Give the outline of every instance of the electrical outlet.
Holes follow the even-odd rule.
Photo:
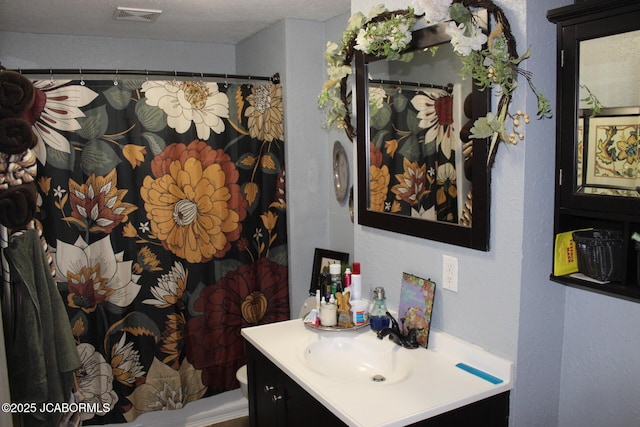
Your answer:
[[[444,288],[456,293],[458,292],[458,260],[456,257],[445,255],[443,255],[443,286]]]

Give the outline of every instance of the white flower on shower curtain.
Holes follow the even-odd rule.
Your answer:
[[[157,286],[151,287],[151,292],[155,298],[151,299],[144,299],[142,303],[156,306],[159,308],[167,308],[179,301],[186,289],[188,272],[180,262],[176,261],[170,272],[161,276],[157,281]]]
[[[77,345],[77,349],[82,365],[78,372],[79,386],[82,397],[81,403],[89,403],[91,408],[100,409],[113,409],[118,399],[116,392],[112,390],[113,378],[113,374],[111,364],[107,363],[103,355],[96,351],[92,345],[87,343]],[[88,420],[94,418],[96,412],[81,411],[81,420]],[[105,413],[96,413],[101,416]]]
[[[60,276],[58,280],[64,277],[68,282],[69,293],[67,297],[67,303],[70,307],[82,309],[86,313],[93,312],[100,303],[107,301],[119,307],[126,307],[131,304],[138,294],[141,286],[137,284],[140,276],[132,273],[132,261],[123,259],[123,252],[115,254],[108,235],[106,237],[89,245],[80,236],[74,244],[69,244],[57,239],[57,246],[54,256],[56,270]]]
[[[214,82],[176,81],[149,81],[142,84],[142,90],[145,94],[147,104],[161,108],[167,115],[167,124],[181,134],[185,133],[190,129],[192,122],[195,126],[198,138],[204,140],[209,139],[211,130],[219,135],[225,128],[224,119],[229,117],[229,103],[227,95],[218,91],[218,84]]]
[[[64,86],[71,80],[36,80],[32,84],[36,90],[36,95],[33,108],[27,114],[27,118],[32,124],[32,128],[38,139],[38,143],[33,149],[39,161],[44,165],[47,159],[46,145],[60,152],[71,153],[70,144],[67,138],[57,131],[76,131],[81,129],[81,124],[75,119],[85,117],[84,113],[78,108],[88,105],[99,95],[85,86],[77,85]]]
[[[445,91],[438,89],[430,89],[421,91],[411,99],[411,103],[418,112],[417,117],[419,120],[418,126],[422,129],[428,129],[424,138],[424,142],[430,142],[437,139],[441,141],[445,135],[444,125],[450,123],[443,123],[439,115],[439,111],[437,107],[438,99],[448,95]],[[448,146],[445,155],[449,156],[447,152],[451,150]]]

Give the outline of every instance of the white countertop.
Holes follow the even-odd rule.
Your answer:
[[[368,327],[355,331],[338,332],[313,330],[305,326],[299,319],[242,329],[243,337],[340,419],[350,426],[385,427],[403,426],[435,416],[511,389],[514,365],[509,361],[443,332],[431,330],[428,349],[403,349],[387,339],[379,340]],[[347,337],[376,345],[387,352],[392,345],[393,351],[400,352],[410,366],[410,373],[405,379],[396,382],[366,383],[339,381],[329,375],[324,375],[309,368],[304,358],[304,352],[308,345],[324,338],[337,336]],[[462,362],[502,380],[500,384],[495,384],[454,366]]]

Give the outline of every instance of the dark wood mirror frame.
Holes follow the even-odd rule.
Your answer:
[[[488,149],[489,141],[485,139],[473,139],[472,177],[472,225],[468,227],[450,223],[420,219],[391,213],[372,211],[368,209],[370,189],[369,173],[370,157],[369,145],[370,141],[368,107],[368,63],[386,59],[367,55],[357,50],[355,56],[356,83],[357,140],[358,223],[362,225],[484,251],[489,251],[490,169],[488,162]],[[411,45],[407,52],[420,50],[449,42],[451,38],[444,33],[445,23],[414,31]],[[489,90],[481,91],[473,84],[472,97],[473,118],[485,116],[490,109],[491,95]]]

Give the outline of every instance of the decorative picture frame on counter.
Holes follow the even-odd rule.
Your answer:
[[[428,348],[428,341],[435,293],[436,283],[430,279],[425,279],[409,273],[403,272],[402,276],[400,302],[398,316],[405,330],[402,332],[407,333],[409,328],[418,330],[417,339],[421,347]]]
[[[315,295],[315,291],[318,286],[318,280],[323,269],[326,268],[331,264],[338,262],[343,266],[348,264],[349,260],[349,253],[342,252],[325,249],[317,248],[315,250],[313,264],[312,273],[309,291],[310,295]]]

